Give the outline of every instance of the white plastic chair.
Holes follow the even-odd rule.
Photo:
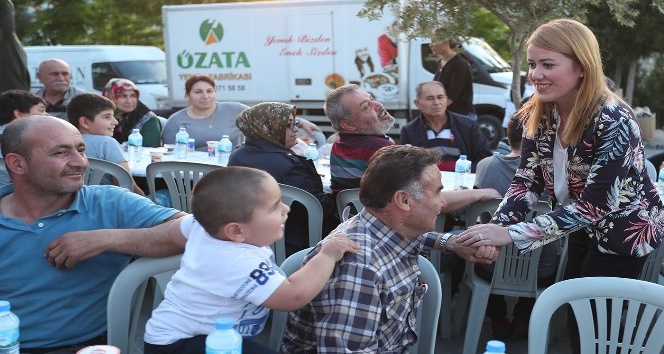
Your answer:
[[[417,312],[416,326],[418,339],[413,346],[409,348],[410,353],[432,354],[434,353],[437,329],[442,299],[442,290],[437,271],[431,263],[424,256],[419,256],[418,263],[421,273],[422,280],[426,282],[428,289]],[[287,322],[288,313],[280,311],[273,311],[273,316],[269,344],[270,349],[280,352],[282,342]],[[286,275],[290,275],[299,269],[305,256],[313,249],[311,248],[300,251],[290,256],[279,266]]]
[[[205,173],[222,167],[221,166],[190,162],[176,161],[162,161],[160,162],[150,163],[146,168],[146,176],[151,200],[156,203],[156,179],[159,177],[163,178],[167,186],[171,199],[172,207],[185,212],[191,213],[190,198],[193,187]]]
[[[283,184],[279,184],[282,196],[282,202],[290,207],[292,203],[296,201],[302,204],[307,209],[309,241],[309,247],[313,247],[322,239],[323,209],[318,199],[308,192],[304,190],[291,186]],[[283,237],[272,245],[275,255],[275,261],[278,265],[286,259],[285,252],[285,237]]]
[[[145,257],[137,259],[122,270],[115,280],[110,290],[107,305],[107,324],[108,344],[118,347],[123,354],[131,354],[133,341],[136,333],[141,307],[148,281],[153,277],[158,280],[155,289],[155,296],[159,293],[159,299],[163,299],[163,294],[166,284],[170,279],[172,275],[180,266],[181,254],[162,258],[149,258]],[[159,303],[155,302],[153,308]]]
[[[550,320],[554,312],[564,304],[570,304],[577,320],[580,336],[581,353],[660,353],[664,347],[664,317],[661,312],[664,308],[664,287],[645,281],[624,278],[604,277],[586,277],[567,280],[551,285],[539,296],[532,311],[529,326],[528,353],[545,353],[547,348]]]
[[[121,166],[112,162],[100,159],[88,157],[89,165],[85,175],[84,182],[85,185],[99,185],[105,174],[109,174],[117,180],[120,187],[133,191],[134,181],[130,173]]]
[[[537,298],[544,289],[537,286],[537,275],[539,259],[542,249],[541,247],[529,252],[521,253],[513,243],[502,248],[494,267],[491,283],[478,276],[475,272],[473,263],[467,263],[461,288],[453,317],[453,329],[455,334],[460,333],[463,323],[464,313],[468,307],[468,301],[470,297],[470,306],[468,311],[466,331],[464,341],[464,354],[474,354],[476,351],[489,297],[490,294]],[[492,215],[500,204],[501,199],[495,199],[472,204],[466,212],[466,226],[472,226],[484,212]],[[551,210],[546,202],[538,202],[531,213],[545,213]],[[469,296],[468,291],[472,292],[472,296]]]

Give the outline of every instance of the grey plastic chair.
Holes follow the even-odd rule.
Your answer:
[[[155,183],[157,178],[163,178],[167,186],[171,199],[172,207],[185,212],[191,213],[190,198],[193,187],[205,173],[222,167],[221,166],[198,163],[178,161],[162,161],[160,162],[150,163],[146,168],[146,175],[150,196],[153,202],[156,202],[156,190]]]
[[[434,354],[436,335],[442,299],[442,291],[438,273],[432,264],[424,256],[419,256],[418,261],[421,272],[421,279],[426,282],[428,289],[417,312],[417,316],[416,325],[418,340],[409,350],[411,353]],[[280,352],[282,342],[287,322],[288,313],[280,311],[273,311],[273,317],[269,343],[269,347],[273,350]],[[305,256],[310,252],[312,248],[308,248],[292,255],[283,262],[280,267],[286,275],[290,275],[299,269]]]
[[[86,172],[84,182],[85,185],[99,185],[105,174],[109,174],[117,180],[120,187],[133,191],[134,181],[130,173],[121,166],[115,163],[100,159],[88,157],[89,166]]]
[[[645,163],[649,177],[650,177],[652,182],[655,183],[658,181],[657,170],[653,163],[650,160],[646,159],[645,158]]]
[[[290,207],[295,200],[300,203],[306,208],[308,216],[309,247],[312,247],[322,240],[323,209],[318,199],[308,192],[304,190],[291,186],[283,184],[279,184],[282,196],[282,202]],[[283,237],[272,245],[275,255],[275,263],[279,264],[285,261],[285,241]]]
[[[358,212],[362,210],[364,207],[359,199],[359,188],[355,188],[353,189],[346,189],[339,192],[336,197],[336,204],[339,216],[341,221],[346,221],[341,219],[344,209],[349,205],[353,205]]]
[[[646,261],[642,269],[642,271],[639,277],[640,280],[648,281],[659,285],[659,278],[660,274],[664,268],[663,266],[664,258],[664,248],[661,244],[657,248],[647,255]]]
[[[488,282],[475,274],[474,263],[467,263],[461,288],[453,317],[453,330],[455,334],[460,333],[463,325],[464,313],[468,309],[466,332],[464,340],[464,354],[472,354],[476,353],[480,334],[485,315],[489,294],[537,298],[544,289],[537,286],[537,275],[539,259],[542,249],[541,247],[529,252],[521,253],[513,243],[502,248],[494,268],[492,281]],[[492,215],[500,204],[501,199],[495,199],[472,204],[466,212],[466,223],[467,227],[475,224],[478,219],[482,219],[482,213]],[[529,219],[535,213],[539,214],[550,211],[549,205],[544,202],[538,202],[530,214]],[[471,303],[468,308],[468,299]],[[472,295],[467,294],[470,290]]]
[[[6,166],[2,157],[0,157],[0,187],[6,184],[11,183],[11,179],[8,173]]]
[[[108,344],[118,347],[123,354],[131,354],[142,304],[148,282],[151,278],[160,279],[155,289],[155,294],[159,293],[162,300],[166,284],[173,274],[180,266],[181,254],[162,258],[140,258],[131,263],[118,275],[110,289],[107,305],[107,326]],[[154,310],[158,302],[153,305]]]
[[[581,353],[660,353],[664,348],[664,317],[661,313],[664,309],[664,287],[650,282],[625,278],[605,277],[588,277],[567,280],[551,285],[539,296],[532,311],[529,326],[528,353],[545,353],[547,349],[550,320],[554,312],[564,304],[570,304],[577,321],[580,335]]]

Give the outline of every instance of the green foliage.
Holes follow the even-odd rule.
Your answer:
[[[472,27],[467,35],[474,37],[482,38],[494,48],[505,60],[510,61],[512,60],[512,54],[509,45],[509,28],[496,17],[496,16],[486,9],[480,6],[476,6],[473,10]]]

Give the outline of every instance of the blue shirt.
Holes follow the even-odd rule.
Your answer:
[[[95,337],[106,331],[106,306],[108,293],[115,278],[130,260],[130,255],[109,252],[78,262],[73,269],[60,270],[53,266],[49,265],[44,253],[49,243],[67,232],[99,229],[144,228],[159,224],[175,214],[177,210],[154,205],[150,200],[115,186],[85,186],[76,193],[72,206],[38,219],[31,226],[19,219],[0,216],[0,299],[9,300],[13,311],[20,319],[20,339],[22,348],[54,347],[78,343]],[[0,188],[0,198],[13,193],[13,184]]]
[[[112,137],[108,136],[88,134],[81,134],[86,144],[86,148],[85,153],[87,157],[97,158],[103,160],[119,164],[127,161],[124,155],[121,145]],[[102,179],[100,185],[113,185],[113,184],[110,174],[105,174]]]

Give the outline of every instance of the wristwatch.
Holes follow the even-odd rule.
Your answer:
[[[438,244],[440,249],[444,252],[449,252],[447,249],[447,242],[452,235],[451,233],[444,233],[439,239]]]

